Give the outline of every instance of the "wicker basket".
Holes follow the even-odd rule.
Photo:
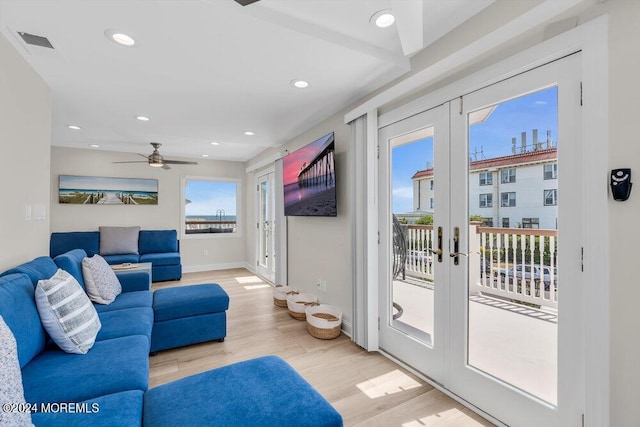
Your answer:
[[[278,285],[273,290],[273,301],[275,306],[287,308],[287,301],[286,299],[288,294],[298,293],[296,288],[286,286]]]
[[[317,304],[317,298],[315,295],[307,293],[301,293],[297,294],[291,294],[287,296],[287,305],[290,315],[294,318],[298,320],[306,320],[305,309],[306,307],[313,304]]]
[[[313,336],[320,339],[333,339],[338,337],[341,333],[342,313],[339,309],[333,306],[321,304],[322,305],[308,306],[306,309],[307,331]]]

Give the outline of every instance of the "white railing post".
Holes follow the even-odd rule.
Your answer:
[[[469,234],[468,240],[469,244],[468,249],[469,288],[469,295],[478,295],[482,288],[480,269],[481,267],[480,259],[485,255],[481,253],[481,242],[480,235],[478,232],[478,226],[482,223],[473,221],[469,225]]]

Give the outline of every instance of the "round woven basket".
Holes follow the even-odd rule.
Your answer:
[[[296,288],[286,286],[278,285],[273,290],[273,301],[275,306],[282,307],[287,307],[287,295],[292,294],[298,292]]]
[[[305,309],[306,307],[313,304],[313,305],[317,304],[317,298],[315,295],[307,293],[300,293],[298,294],[291,294],[287,296],[287,305],[290,315],[294,318],[298,320],[306,320]]]
[[[333,339],[338,337],[341,333],[342,313],[338,308],[330,305],[320,304],[321,305],[310,306],[306,307],[305,313],[306,311],[307,331],[313,336],[320,339]]]

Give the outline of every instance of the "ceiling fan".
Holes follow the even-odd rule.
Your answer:
[[[161,167],[166,170],[170,169],[169,164],[197,165],[197,162],[189,161],[167,160],[159,153],[158,149],[162,144],[154,142],[149,143],[153,146],[154,150],[152,154],[148,156],[138,153],[138,155],[143,157],[147,159],[147,161],[135,161],[113,162],[114,163],[148,163],[149,166],[156,167]]]
[[[238,3],[243,6],[246,6],[256,2],[260,0],[234,0]]]

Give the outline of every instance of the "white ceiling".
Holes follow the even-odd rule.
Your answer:
[[[0,0],[0,30],[50,86],[53,96],[52,145],[88,149],[90,144],[100,144],[100,150],[151,153],[150,141],[161,142],[163,155],[199,158],[204,154],[216,159],[246,161],[268,147],[279,146],[335,113],[409,70],[409,56],[441,37],[490,4],[491,0],[265,0],[243,7],[231,0],[110,0]],[[397,23],[386,29],[379,29],[369,23],[370,17],[380,9],[393,9]],[[137,40],[135,47],[122,47],[103,36],[106,29],[116,29],[131,35]],[[47,37],[56,50],[26,45],[17,35],[19,31]],[[293,88],[290,83],[294,78],[310,81],[310,87],[302,90]],[[136,120],[137,114],[151,117],[147,123]],[[83,127],[78,131],[67,129],[69,123]],[[255,131],[255,136],[243,135],[246,130]]]

